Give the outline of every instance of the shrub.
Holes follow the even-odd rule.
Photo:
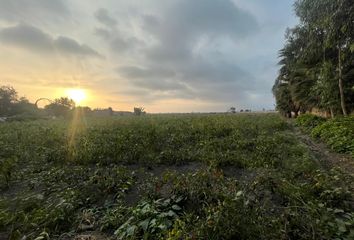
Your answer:
[[[338,118],[330,120],[323,124],[316,127],[311,131],[311,135],[316,138],[320,138],[322,140],[334,150],[341,153],[351,153],[354,157],[354,117],[348,117],[346,118]]]
[[[6,158],[4,159],[0,157],[0,188],[4,182],[7,187],[9,186],[9,183],[15,171],[17,158],[15,157]]]
[[[306,129],[307,130],[311,130],[317,126],[320,125],[326,121],[326,119],[322,117],[317,116],[312,114],[302,114],[304,115],[300,115],[296,120],[296,125],[297,125]]]

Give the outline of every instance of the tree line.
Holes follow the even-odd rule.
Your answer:
[[[71,111],[75,108],[75,102],[67,97],[62,97],[55,99],[45,106],[44,109],[39,109],[37,103],[31,103],[27,98],[23,97],[19,97],[17,91],[13,87],[9,86],[0,86],[0,116],[4,117],[19,116],[17,115],[34,116],[47,115],[59,117],[60,116],[65,116],[69,115]],[[92,111],[87,107],[80,107],[84,111]]]
[[[279,112],[289,117],[296,116],[300,113],[316,110],[329,114],[333,117],[337,115],[348,116],[354,109],[354,0],[297,0],[294,4],[295,13],[299,20],[299,24],[293,28],[287,30],[286,35],[286,41],[283,48],[279,51],[280,63],[279,61],[280,69],[272,90],[276,100],[276,107]]]
[[[0,118],[7,118],[17,120],[32,119],[52,117],[72,117],[75,115],[76,117],[81,116],[111,116],[115,114],[123,115],[127,115],[132,114],[132,115],[141,116],[147,114],[143,107],[134,107],[134,112],[124,111],[115,111],[110,107],[102,109],[98,108],[92,110],[89,106],[76,106],[74,101],[67,97],[62,97],[52,100],[45,98],[39,98],[35,103],[31,103],[27,98],[23,97],[19,97],[17,91],[13,87],[9,86],[0,86]],[[37,106],[40,101],[45,101],[49,103],[43,107],[45,108],[40,108]]]

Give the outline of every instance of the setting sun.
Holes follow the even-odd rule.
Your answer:
[[[77,104],[81,104],[80,103],[87,98],[86,92],[82,89],[70,89],[66,90],[66,93],[70,99],[75,100],[73,101]]]

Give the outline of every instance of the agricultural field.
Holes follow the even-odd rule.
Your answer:
[[[44,120],[4,123],[0,124],[0,239],[193,239],[354,239],[354,176],[348,168],[342,169],[339,164],[327,160],[332,156],[330,151],[325,158],[308,145],[300,136],[311,135],[306,128],[301,129],[274,113],[257,114],[175,115],[155,115],[86,119],[77,117],[70,121],[54,120]],[[347,159],[351,160],[352,147],[342,151]],[[322,138],[322,130],[313,130],[314,137]],[[300,128],[309,122],[299,120]]]

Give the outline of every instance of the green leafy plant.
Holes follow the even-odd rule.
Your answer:
[[[0,123],[0,152],[2,167],[0,177],[4,192],[0,196],[0,232],[13,239],[41,237],[55,239],[65,235],[74,238],[84,232],[91,231],[111,238],[132,239],[292,239],[352,239],[353,199],[352,177],[344,171],[331,170],[321,166],[321,160],[299,141],[290,125],[276,114],[221,115],[149,115],[142,118],[131,117],[87,118],[87,122],[78,122],[78,131],[72,132],[72,121],[62,120]],[[349,152],[352,123],[344,117],[324,122],[314,128],[315,135],[344,152]],[[327,136],[326,127],[332,133]]]
[[[0,184],[3,183],[5,183],[6,187],[9,187],[10,182],[11,178],[15,175],[17,164],[17,157],[13,157],[4,158],[0,158]]]
[[[338,152],[347,153],[351,153],[354,157],[354,117],[349,117],[345,118],[337,118],[329,121],[323,124],[318,126],[312,130],[311,135],[316,138],[320,138],[322,140],[334,150]]]
[[[296,125],[297,125],[304,128],[304,129],[309,131],[327,121],[326,120],[326,119],[322,117],[314,115],[315,114],[303,114],[296,118]]]
[[[115,235],[117,235],[118,239],[134,239],[140,237],[144,239],[154,239],[157,237],[161,237],[163,233],[172,227],[174,222],[178,217],[182,210],[180,205],[184,197],[172,196],[171,198],[165,199],[160,199],[153,201],[144,201],[137,205],[131,212],[131,217],[124,223],[115,231]]]

